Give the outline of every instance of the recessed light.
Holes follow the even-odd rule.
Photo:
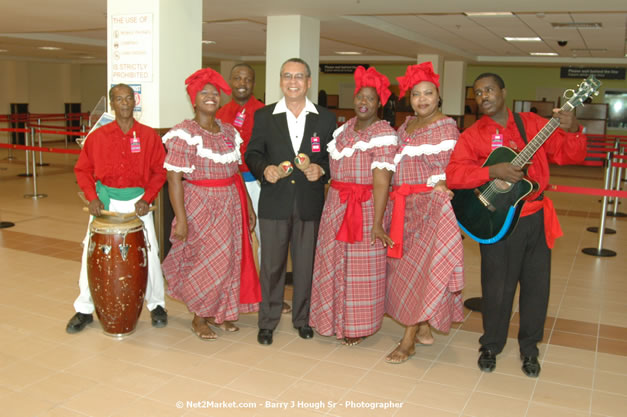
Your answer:
[[[505,40],[509,42],[540,42],[543,40],[539,37],[504,37]]]
[[[42,47],[38,47],[38,49],[45,50],[53,51],[57,50],[61,50],[63,48],[51,46],[40,46]]]
[[[602,52],[606,52],[609,50],[606,48],[574,48],[570,50],[572,51],[571,52],[577,53],[586,52],[598,52],[598,53]]]
[[[596,22],[572,22],[570,23],[550,23],[554,29],[601,29],[603,24]]]
[[[202,40],[202,44],[208,45],[212,44],[216,44],[216,41],[208,40]]]
[[[560,54],[553,52],[531,52],[530,55],[535,56],[557,56]]]
[[[361,55],[361,52],[353,51],[337,51],[334,53],[341,55]]]
[[[8,52],[8,50],[4,49],[0,49],[0,53]]]
[[[464,12],[463,14],[469,17],[475,17],[480,16],[478,17],[485,16],[495,17],[504,16],[513,16],[513,12]]]

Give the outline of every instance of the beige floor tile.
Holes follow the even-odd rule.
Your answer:
[[[180,375],[189,378],[216,385],[225,385],[232,381],[250,369],[248,366],[239,365],[232,362],[225,361],[215,358],[207,358],[195,366],[187,369]]]
[[[413,391],[407,396],[406,401],[415,405],[444,410],[452,413],[459,414],[464,408],[472,393],[472,389],[465,389],[423,381],[419,381],[415,386]]]
[[[328,385],[304,380],[297,381],[280,395],[276,400],[290,403],[291,409],[312,410],[319,412],[327,412],[330,408],[330,403],[338,403],[349,389],[338,389],[338,387]]]
[[[528,417],[588,417],[590,413],[584,412],[578,412],[572,409],[549,406],[548,405],[532,402],[529,407],[527,414]]]
[[[254,366],[278,350],[272,346],[251,345],[242,343],[230,343],[224,347],[220,348],[215,355],[219,359],[236,363],[237,364],[250,367]],[[219,341],[215,342],[206,342],[209,343],[219,343]]]
[[[276,398],[290,387],[298,379],[281,374],[256,369],[252,369],[244,373],[225,386],[231,389],[261,397],[271,399]]]
[[[450,345],[455,346],[464,347],[466,348],[478,350],[480,346],[479,341],[480,334],[472,332],[462,331],[460,330],[453,336],[450,342]]]
[[[145,359],[138,362],[138,364],[161,371],[176,374],[186,371],[186,370],[196,366],[207,358],[206,357],[175,349],[167,349],[154,356]]]
[[[496,373],[486,374],[483,374],[475,391],[528,401],[531,397],[535,386],[535,380],[524,376],[522,373],[518,376],[514,376]]]
[[[613,354],[599,352],[597,355],[596,368],[597,370],[613,372],[618,373],[627,374],[627,356],[621,356]]]
[[[97,355],[79,362],[65,370],[68,373],[98,381],[103,382],[123,374],[132,364],[103,356],[101,355]]]
[[[454,364],[460,366],[475,368],[477,367],[477,359],[479,355],[476,349],[472,349],[465,347],[453,345],[446,347],[438,358],[438,361],[448,363]]]
[[[352,390],[367,394],[387,398],[396,401],[402,401],[414,388],[416,383],[416,379],[402,377],[373,371],[371,371],[353,386]]]
[[[433,362],[432,360],[426,360],[422,359],[422,353],[431,348],[426,348],[424,349],[420,348],[417,353],[418,354],[402,364],[393,364],[385,362],[385,360],[377,362],[377,364],[371,369],[374,371],[401,376],[418,380],[422,378],[427,371],[431,366]]]
[[[179,408],[174,404],[168,405],[145,398],[138,398],[138,399],[122,407],[111,415],[110,417],[136,417],[140,416],[161,417],[182,417],[186,411],[185,408]]]
[[[313,339],[305,340],[298,337],[294,338],[290,343],[282,347],[280,350],[283,351],[308,357],[315,359],[323,359],[340,347],[339,343],[329,338],[324,338],[315,336]]]
[[[103,390],[98,386],[94,386],[78,394],[69,400],[62,403],[61,405],[72,410],[94,417],[106,417],[120,410],[129,403],[136,399],[136,395],[131,393],[113,388]]]
[[[627,374],[621,374],[613,373],[602,371],[596,371],[594,377],[594,390],[600,391],[604,391],[612,393],[619,394],[627,396]]]
[[[464,389],[473,389],[481,375],[481,371],[474,369],[443,363],[434,363],[424,376],[423,381],[438,383]]]
[[[326,361],[320,361],[302,377],[303,380],[322,384],[327,384],[333,387],[350,388],[368,372],[366,369],[348,366]]]
[[[55,407],[45,411],[41,413],[37,414],[37,417],[85,417],[85,414],[74,411],[64,407]]]
[[[508,417],[524,417],[528,407],[528,401],[524,401],[506,397],[479,392],[474,392],[463,412],[465,416],[484,417],[504,417],[504,411]]]
[[[597,391],[593,391],[592,396],[592,405],[591,407],[592,413],[597,413],[605,416],[620,417],[625,415],[625,410],[627,410],[627,398],[626,396],[610,393]]]
[[[335,362],[349,366],[358,367],[366,369],[370,369],[379,361],[384,359],[386,353],[379,351],[375,351],[361,348],[358,346],[347,347],[349,346],[341,346],[325,357],[325,361]]]
[[[413,417],[418,416],[441,417],[456,417],[459,415],[457,413],[453,413],[443,410],[430,408],[419,405],[409,403],[405,403],[401,409],[399,409],[395,415],[395,417]]]
[[[189,401],[194,402],[217,399],[215,395],[221,388],[218,386],[187,378],[176,376],[147,395],[148,399],[154,400],[169,406],[175,405],[179,400],[186,404]]]
[[[293,377],[300,378],[316,366],[320,362],[317,360],[313,360],[304,356],[297,355],[282,351],[273,352],[263,360],[254,365],[256,369],[283,374]]]
[[[45,400],[40,398],[34,398],[27,393],[21,392],[16,392],[2,398],[2,413],[14,417],[35,417],[40,415],[50,409],[54,407],[54,403]]]
[[[167,382],[173,379],[173,375],[155,370],[155,369],[137,365],[131,365],[121,374],[116,375],[102,382],[104,385],[133,393],[140,396],[145,396]]]
[[[39,398],[56,404],[61,403],[70,399],[74,396],[99,384],[97,381],[90,379],[62,372],[51,375],[44,379],[34,383],[23,389],[23,391],[32,395],[32,398]]]
[[[578,349],[556,345],[548,345],[544,358],[544,362],[558,363],[592,369],[595,365],[595,360],[596,354],[592,351]]]
[[[571,408],[581,412],[589,410],[592,390],[563,385],[539,380],[533,395],[532,401],[552,406]]]
[[[542,362],[541,380],[545,381],[591,389],[594,371],[590,368],[585,368],[547,362]]]
[[[58,345],[45,352],[36,355],[29,359],[29,362],[48,368],[59,371],[67,369],[75,365],[82,360],[89,359],[97,354],[84,350],[65,345]]]
[[[58,372],[47,368],[29,363],[26,361],[20,361],[6,367],[0,373],[0,385],[15,390],[20,390],[28,385],[49,377]]]
[[[227,388],[222,388],[217,393],[205,397],[209,403],[211,400],[214,404],[212,406],[201,409],[196,408],[188,416],[195,416],[228,417],[249,417],[258,415],[258,412],[264,412],[265,402],[273,400],[234,390]],[[229,406],[224,406],[225,403]],[[185,416],[188,417],[187,413]]]

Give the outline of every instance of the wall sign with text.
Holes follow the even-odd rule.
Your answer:
[[[604,68],[578,67],[561,67],[560,78],[587,78],[588,76],[593,75],[598,79],[604,79],[625,80],[626,76],[625,68],[610,68],[612,67]]]

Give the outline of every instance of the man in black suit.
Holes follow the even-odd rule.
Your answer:
[[[313,104],[307,97],[307,92],[311,85],[311,72],[307,63],[300,58],[291,58],[281,66],[280,84],[284,97],[277,102],[256,111],[252,136],[245,155],[245,161],[253,175],[261,182],[258,217],[262,252],[260,270],[262,295],[258,323],[259,328],[258,339],[259,344],[270,345],[273,340],[273,331],[280,320],[284,289],[288,247],[290,247],[293,264],[293,281],[294,285],[292,319],[293,325],[304,339],[313,338],[313,331],[308,323],[315,248],[324,201],[324,187],[329,178],[327,143],[332,140],[332,134],[336,127],[336,116],[326,109]],[[309,155],[311,163],[305,171],[295,169],[288,177],[281,178],[280,163],[293,160],[299,152]]]

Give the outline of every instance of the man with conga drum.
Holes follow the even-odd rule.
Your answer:
[[[167,324],[167,314],[165,309],[163,277],[158,252],[158,244],[154,228],[153,217],[148,206],[153,202],[166,179],[166,172],[163,167],[165,152],[159,135],[151,128],[137,122],[132,116],[135,105],[134,91],[128,85],[119,84],[111,88],[109,95],[111,107],[115,113],[115,121],[99,128],[90,134],[84,145],[78,161],[74,169],[78,184],[89,202],[90,224],[105,210],[120,213],[136,213],[144,224],[146,243],[148,278],[145,299],[147,307],[151,312],[152,326],[164,328]],[[80,294],[74,303],[76,313],[67,324],[66,329],[67,333],[77,333],[84,329],[86,325],[93,321],[94,304],[88,282],[88,254],[94,250],[89,226],[84,243],[79,283]]]

